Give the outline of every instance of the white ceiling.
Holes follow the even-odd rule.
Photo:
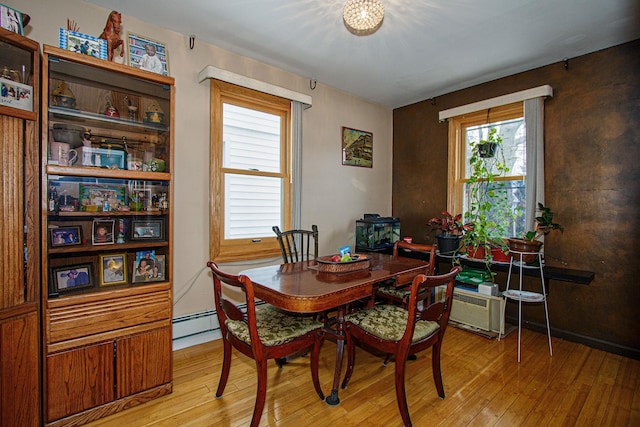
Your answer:
[[[362,38],[351,34],[344,26],[341,15],[344,0],[87,0],[91,3],[188,35],[196,34],[196,42],[206,42],[311,79],[366,99],[394,108],[509,75],[557,62],[640,38],[640,0],[385,0],[385,17],[379,32]]]

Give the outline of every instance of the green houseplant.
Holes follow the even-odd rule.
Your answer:
[[[519,210],[513,209],[505,183],[497,178],[505,176],[509,169],[506,163],[502,147],[502,138],[497,132],[497,128],[493,127],[489,130],[487,138],[471,142],[471,155],[469,159],[469,169],[470,173],[466,183],[467,187],[466,194],[468,206],[465,214],[466,228],[461,244],[466,250],[469,257],[485,260],[488,269],[490,269],[490,261],[494,259],[491,251],[496,249],[506,255],[508,249],[503,239],[507,235],[507,229],[511,221],[521,214]]]
[[[442,217],[433,217],[426,223],[434,230],[439,230],[442,232],[436,235],[439,253],[443,255],[453,255],[459,248],[461,239],[466,229],[462,219],[462,214],[453,215],[446,211],[441,211]]]
[[[548,235],[551,231],[556,230],[564,231],[564,227],[560,224],[553,221],[554,213],[550,208],[545,206],[541,203],[538,203],[537,211],[541,214],[535,217],[535,229],[525,232],[520,238],[514,237],[506,239],[510,251],[521,252],[527,252],[522,255],[522,260],[528,263],[536,260],[543,243],[540,239],[543,235]]]

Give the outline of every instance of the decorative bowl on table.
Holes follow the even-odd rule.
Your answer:
[[[337,262],[332,260],[333,256],[331,255],[317,258],[318,268],[318,272],[331,273],[348,273],[356,271],[363,270],[370,268],[370,262],[371,258],[365,255],[353,254],[351,256],[351,260],[342,262],[338,261]]]

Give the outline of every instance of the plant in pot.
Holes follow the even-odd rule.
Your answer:
[[[442,232],[436,235],[438,249],[441,255],[452,255],[460,248],[460,241],[466,229],[462,221],[462,214],[453,215],[446,211],[441,211],[442,217],[432,217],[427,223],[431,228],[433,230],[439,230]]]
[[[506,175],[509,169],[506,163],[502,149],[502,138],[497,132],[496,128],[490,128],[487,139],[471,142],[471,155],[469,159],[469,176],[466,182],[466,189],[467,209],[465,216],[467,230],[462,239],[461,246],[465,248],[469,257],[485,260],[486,266],[490,271],[490,263],[493,259],[492,249],[496,255],[506,256],[508,250],[503,238],[508,235],[507,230],[511,222],[522,213],[520,209],[514,209],[509,197],[509,190],[504,181],[497,178]],[[492,144],[492,156],[485,155],[486,145]]]
[[[538,253],[544,243],[538,239],[554,230],[564,231],[564,227],[558,223],[553,222],[554,213],[550,208],[545,206],[541,203],[538,203],[538,210],[540,215],[535,217],[535,229],[524,233],[521,238],[514,237],[506,239],[510,251],[517,252],[512,254],[518,261],[522,255],[522,261],[528,263],[536,261],[538,257]]]

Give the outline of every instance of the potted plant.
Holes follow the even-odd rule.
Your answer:
[[[491,128],[488,134],[487,139],[482,139],[478,142],[476,146],[478,151],[478,155],[483,158],[490,158],[494,157],[496,153],[496,149],[502,144],[502,138],[497,132],[497,128]]]
[[[443,232],[436,235],[438,249],[441,255],[452,255],[457,251],[460,245],[460,241],[465,231],[465,226],[462,221],[462,214],[453,215],[446,211],[441,211],[442,217],[433,217],[426,223],[434,230],[439,230]]]
[[[462,247],[466,248],[468,257],[479,259],[484,259],[489,270],[493,256],[492,251],[498,256],[502,251],[502,256],[506,255],[507,247],[503,239],[507,234],[508,225],[521,213],[518,209],[514,209],[509,199],[508,191],[504,183],[496,178],[506,175],[509,170],[506,163],[502,149],[502,138],[497,132],[497,128],[493,127],[488,131],[488,138],[470,142],[472,151],[469,161],[470,174],[466,183],[467,187],[466,194],[468,206],[465,214],[466,226],[467,231],[462,239]]]
[[[522,261],[529,263],[535,261],[538,257],[538,253],[543,245],[542,241],[538,239],[554,230],[564,231],[564,227],[558,223],[553,222],[554,213],[550,208],[545,206],[541,203],[538,203],[538,209],[540,216],[535,216],[535,229],[527,232],[520,238],[513,237],[506,239],[510,251],[519,252],[523,252],[522,257]],[[520,254],[515,258],[520,259]],[[514,253],[512,256],[516,256]]]

